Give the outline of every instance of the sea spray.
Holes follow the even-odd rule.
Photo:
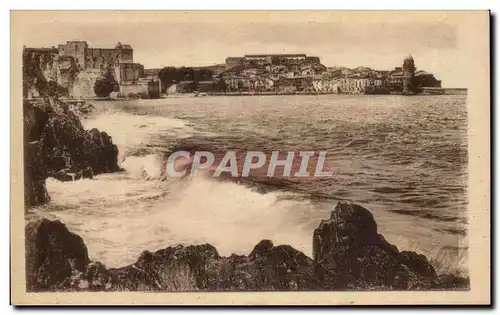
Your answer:
[[[165,138],[170,136],[172,139],[185,137],[192,135],[193,131],[191,127],[187,126],[185,122],[181,120],[161,117],[135,115],[127,113],[116,111],[110,109],[92,119],[84,120],[84,126],[86,129],[95,128],[107,129],[114,142],[119,148],[119,161],[123,161],[125,157],[141,148],[147,148],[154,144],[155,140],[160,140],[153,137],[160,134]],[[162,142],[157,144],[163,144]]]
[[[94,180],[86,179],[69,183],[62,183],[49,179],[46,184],[53,200],[37,214],[60,219],[85,239],[93,259],[103,261],[108,267],[124,265],[135,261],[141,251],[158,249],[179,243],[190,244],[211,241],[222,254],[238,253],[247,254],[261,238],[272,239],[275,244],[288,244],[310,255],[311,235],[319,220],[329,217],[329,211],[338,198],[362,204],[373,213],[381,233],[401,250],[417,249],[437,265],[438,271],[450,269],[459,274],[466,271],[466,247],[459,245],[459,235],[439,232],[459,224],[447,218],[464,216],[461,194],[460,152],[455,149],[458,136],[436,144],[426,141],[419,145],[430,134],[442,135],[447,123],[441,123],[441,118],[460,114],[461,106],[450,107],[446,98],[441,99],[436,113],[430,119],[421,113],[427,110],[428,104],[402,107],[395,103],[384,104],[385,98],[352,100],[346,97],[340,99],[308,98],[316,111],[305,111],[303,104],[290,103],[284,110],[266,102],[272,102],[271,98],[232,99],[227,104],[224,98],[149,101],[97,103],[95,116],[84,121],[85,128],[97,127],[107,131],[119,147],[121,164],[125,166],[122,173],[97,175]],[[186,179],[158,178],[158,161],[171,145],[193,135],[191,142],[199,141],[200,147],[213,142],[224,150],[230,146],[252,150],[259,143],[272,147],[285,140],[294,145],[303,141],[303,147],[329,148],[336,173],[332,181],[323,180],[298,187],[288,186],[289,191],[277,190],[261,194],[241,185],[201,177]],[[353,139],[380,134],[387,130],[389,120],[391,132],[423,134],[408,145],[412,150],[398,151],[399,144],[388,143],[383,152],[360,142],[345,148],[340,147]],[[431,207],[421,205],[420,201],[432,198],[440,201]],[[433,220],[416,216],[424,210],[433,212]],[[326,192],[321,200],[306,198],[317,191]],[[214,137],[197,137],[208,132],[225,132]],[[396,210],[413,211],[416,215],[397,215]],[[392,188],[387,192],[378,192],[382,186]],[[443,169],[448,160],[456,162]],[[367,115],[358,115],[360,109],[366,111]],[[411,163],[422,163],[418,168]],[[239,103],[251,100],[252,104]],[[300,187],[300,194],[293,193]]]

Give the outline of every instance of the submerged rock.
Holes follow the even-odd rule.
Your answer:
[[[247,256],[234,254],[228,257],[221,257],[213,245],[181,246],[170,247],[154,252],[144,251],[134,264],[120,268],[107,269],[102,263],[89,261],[86,247],[78,236],[69,232],[62,223],[43,220],[29,224],[26,228],[26,251],[28,290],[45,291],[52,290],[73,291],[282,291],[315,290],[319,291],[350,290],[404,290],[467,289],[470,280],[450,275],[438,275],[425,256],[412,252],[400,251],[377,233],[377,226],[370,212],[361,206],[354,204],[338,203],[329,220],[323,220],[314,232],[313,239],[314,254],[312,259],[288,245],[275,246],[270,240],[261,240]]]
[[[25,177],[24,181],[25,187],[25,206],[41,204],[49,200],[45,185],[45,179],[51,177],[63,181],[70,181],[85,178],[91,178],[95,175],[102,173],[119,171],[117,158],[118,154],[118,149],[109,135],[94,128],[88,131],[84,129],[78,117],[65,103],[55,100],[51,102],[47,101],[39,103],[24,102],[24,127]]]

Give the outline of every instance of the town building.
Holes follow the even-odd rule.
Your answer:
[[[255,55],[245,55],[242,57],[230,57],[226,58],[226,71],[236,66],[241,65],[255,65],[253,66],[262,65],[290,65],[313,64],[320,64],[320,58],[313,56],[308,56],[305,54],[259,54]]]
[[[344,67],[333,67],[327,68],[319,63],[319,58],[307,56],[303,54],[285,54],[279,55],[263,54],[261,55],[246,55],[242,57],[227,57],[226,62],[226,70],[220,74],[220,78],[226,82],[227,91],[258,91],[293,92],[333,93],[350,94],[388,94],[392,92],[408,94],[420,93],[426,87],[440,87],[442,83],[431,74],[421,70],[417,71],[413,57],[409,55],[404,60],[402,66],[395,67],[393,71],[375,70],[364,66],[360,66],[352,69]]]
[[[320,92],[327,93],[332,93],[336,94],[340,93],[340,86],[339,79],[333,78],[329,78],[327,77],[323,79],[323,85],[322,83],[323,90]]]
[[[434,88],[441,88],[441,81],[436,79],[434,75],[425,71],[421,70],[420,70],[415,73],[415,74],[413,78],[413,85],[418,88],[423,88],[427,87]]]
[[[313,77],[307,76],[295,76],[293,77],[284,77],[279,79],[276,87],[278,90],[278,92],[288,93],[293,92],[314,92]]]
[[[239,86],[240,77],[229,77],[225,79],[226,86],[229,91],[234,91],[238,90]]]
[[[347,94],[365,94],[369,86],[371,86],[371,82],[369,78],[364,78],[357,76],[354,75],[343,78],[335,79],[338,93]]]
[[[139,78],[135,83],[128,82],[120,84],[120,90],[118,93],[119,96],[124,97],[128,97],[135,98],[133,97],[148,98],[159,98],[161,85],[160,81],[157,79],[149,77],[145,77],[143,78]]]
[[[394,71],[390,73],[387,79],[387,83],[391,91],[403,91],[403,85],[404,77],[403,72],[401,67],[395,67]]]
[[[245,58],[243,57],[227,57],[226,60],[226,65],[225,69],[228,70],[234,67],[239,65],[243,65],[244,63]]]
[[[324,84],[326,80],[324,79],[322,75],[315,75],[313,78],[312,83],[314,91],[319,92],[323,92],[325,89],[325,84]]]

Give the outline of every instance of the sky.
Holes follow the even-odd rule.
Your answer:
[[[18,23],[13,36],[21,37],[20,42],[29,47],[45,47],[56,46],[69,40],[86,40],[90,47],[111,48],[118,42],[131,45],[134,50],[134,61],[142,64],[147,68],[157,68],[165,66],[198,66],[224,63],[226,57],[253,54],[303,53],[319,57],[325,66],[342,66],[351,67],[364,66],[387,71],[401,65],[404,58],[410,53],[414,58],[417,69],[434,73],[443,83],[443,87],[467,87],[462,49],[460,20],[437,14],[432,16],[391,14],[371,15],[348,13],[325,15],[308,12],[289,12],[259,13],[243,15],[232,12],[205,14],[174,12],[125,13],[113,12],[87,12],[83,14],[67,13],[25,15],[22,23]]]

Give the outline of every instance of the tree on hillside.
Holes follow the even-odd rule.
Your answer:
[[[220,79],[216,82],[216,86],[215,87],[218,92],[226,92],[228,87],[224,79]]]
[[[202,68],[198,69],[194,69],[190,67],[180,67],[178,68],[170,66],[169,67],[165,67],[159,71],[158,76],[162,83],[164,89],[168,89],[172,85],[179,82],[184,81],[193,81],[196,83],[202,81],[208,81],[213,79],[213,73],[210,69]]]
[[[196,82],[203,81],[208,81],[213,80],[213,75],[214,75],[213,71],[207,68],[203,68],[195,70],[194,74],[195,76],[194,81],[198,81]]]
[[[97,97],[107,97],[113,92],[118,90],[118,85],[111,71],[107,71],[104,75],[104,76],[96,80],[95,84],[94,85],[94,91]]]
[[[175,67],[165,67],[159,71],[158,76],[162,83],[164,89],[168,89],[170,86],[178,81],[178,77],[177,70]]]

